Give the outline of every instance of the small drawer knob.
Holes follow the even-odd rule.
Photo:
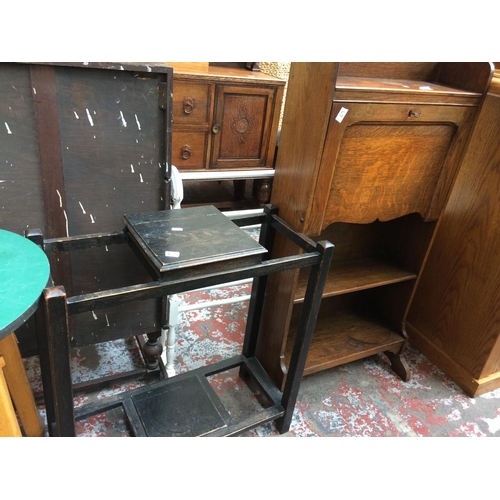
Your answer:
[[[190,97],[185,97],[183,101],[183,110],[185,114],[190,114],[193,112],[194,108],[194,100]]]
[[[221,126],[220,124],[215,124],[214,126],[213,124],[212,131],[215,135],[216,134],[220,132],[222,127]]]
[[[188,145],[183,145],[181,148],[181,157],[183,160],[187,160],[191,157],[191,153],[190,146]]]

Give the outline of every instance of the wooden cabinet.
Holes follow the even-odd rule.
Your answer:
[[[381,352],[386,353],[394,370],[406,381],[411,374],[401,355],[408,339],[403,324],[431,244],[436,226],[459,167],[462,153],[491,75],[491,65],[485,63],[292,63],[271,202],[279,207],[280,217],[315,240],[330,240],[336,247],[305,371],[308,374]],[[278,382],[284,380],[290,354],[288,346],[296,328],[296,321],[305,292],[302,275],[292,272],[283,277],[272,277],[264,313],[271,334],[261,340],[257,350],[260,361]],[[298,250],[280,239],[276,247],[276,255],[293,255]]]
[[[500,387],[500,254],[499,250],[500,244],[500,150],[499,146],[500,128],[500,73],[498,66],[465,153],[461,169],[437,230],[434,243],[406,320],[406,326],[410,341],[414,345],[458,384],[470,396],[476,396]]]
[[[190,72],[184,69],[179,71],[174,67],[172,162],[180,171],[200,174],[211,172],[211,177],[199,175],[198,178],[219,179],[222,172],[235,171],[247,171],[247,178],[252,178],[252,172],[263,171],[271,172],[274,166],[277,133],[285,81],[262,73],[249,71],[244,69],[207,66],[206,71],[198,70]],[[197,178],[196,174],[189,178]]]

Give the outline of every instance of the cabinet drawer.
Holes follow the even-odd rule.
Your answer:
[[[199,168],[205,168],[205,161],[207,157],[208,139],[208,133],[202,132],[173,132],[172,137],[172,162],[178,169]]]
[[[210,114],[211,106],[211,84],[193,83],[182,81],[174,81],[173,88],[173,120],[174,124],[185,124],[208,125],[211,118]]]

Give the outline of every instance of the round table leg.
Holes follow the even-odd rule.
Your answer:
[[[40,437],[44,435],[39,415],[31,388],[24,367],[14,332],[0,341],[0,355],[4,357],[5,362],[4,373],[8,388],[13,402],[26,435],[30,437]]]
[[[0,355],[0,437],[21,437],[21,433],[14,408],[13,407],[10,395],[3,371],[5,364],[4,358]]]

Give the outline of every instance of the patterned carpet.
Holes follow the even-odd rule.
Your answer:
[[[299,437],[314,437],[321,436],[344,437],[364,436],[377,437],[419,437],[500,436],[500,389],[475,398],[470,398],[438,369],[414,348],[410,346],[404,355],[411,368],[412,379],[404,383],[393,373],[384,355],[374,356],[309,376],[303,379],[290,431],[284,436]],[[181,373],[239,353],[243,338],[248,302],[239,302],[211,308],[198,309],[181,313],[177,333],[175,371]],[[72,360],[73,383],[117,373],[142,366],[142,359],[136,340],[130,339],[99,344],[73,350]],[[210,383],[230,412],[244,411],[244,405],[261,403],[234,372],[226,372],[213,377]],[[126,424],[117,409],[77,423],[77,435],[83,437],[112,436],[129,436]],[[180,296],[182,303],[199,302],[248,293],[251,285],[240,285],[226,288],[194,292]],[[95,392],[74,397],[76,406],[140,386],[142,382],[136,381]],[[41,389],[37,357],[24,360],[35,392]],[[261,437],[279,435],[273,423],[268,423],[244,435]],[[40,405],[40,412],[44,417],[44,408]]]
[[[404,356],[411,368],[411,380],[405,383],[393,373],[385,356],[381,354],[305,377],[302,381],[290,430],[282,436],[297,437],[403,437],[473,437],[500,436],[500,389],[471,399],[451,380],[416,349],[409,345]],[[240,353],[245,329],[248,301],[242,301],[215,307],[189,310],[180,313],[176,331],[175,372],[179,374]],[[144,367],[142,357],[136,339],[129,339],[103,343],[76,349],[72,353],[72,370],[73,384]],[[210,378],[209,382],[231,415],[261,408],[263,404],[258,394],[241,381],[235,369]],[[77,436],[82,437],[130,436],[126,423],[120,410],[113,410],[77,423]],[[192,292],[179,295],[180,304],[185,305],[248,295],[252,284],[239,285]],[[74,404],[78,406],[145,385],[143,381],[137,380],[91,393],[75,395]],[[38,357],[24,359],[28,375],[35,393],[42,392]],[[248,437],[279,436],[273,422],[243,434]],[[252,237],[258,238],[258,229],[248,228]],[[39,405],[40,413],[45,420],[44,406]]]

